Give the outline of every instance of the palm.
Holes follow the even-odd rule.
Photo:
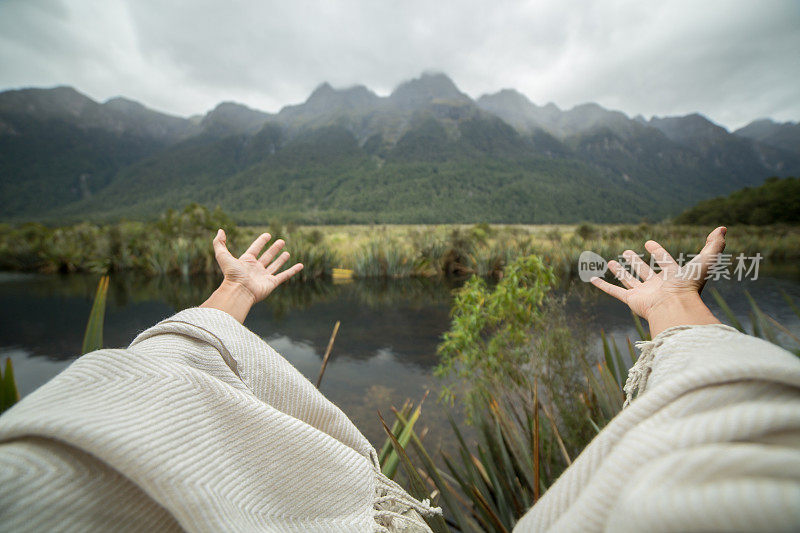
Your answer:
[[[602,290],[627,304],[633,312],[646,319],[652,310],[665,300],[682,293],[697,293],[702,290],[708,270],[714,264],[725,247],[724,228],[718,228],[709,234],[706,244],[699,254],[688,263],[681,267],[664,248],[654,241],[648,241],[645,246],[661,269],[658,274],[635,253],[628,249],[622,254],[632,271],[628,272],[618,261],[609,261],[608,268],[622,283],[625,288],[616,286],[596,277],[591,282]]]
[[[287,261],[290,254],[286,252],[280,253],[285,244],[283,240],[277,240],[258,258],[258,254],[270,239],[270,235],[266,233],[259,236],[239,258],[234,257],[227,249],[225,233],[220,229],[214,241],[215,256],[226,280],[241,285],[251,293],[255,302],[263,300],[279,285],[290,278],[302,269],[303,265],[298,263],[283,271],[277,272]]]

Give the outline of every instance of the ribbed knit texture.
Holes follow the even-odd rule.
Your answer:
[[[724,325],[671,327],[643,348],[649,355],[639,394],[625,410],[612,420],[516,526],[514,533],[542,532],[583,532],[800,531],[800,359],[771,343],[743,334]]]
[[[408,526],[408,520],[392,519],[392,513],[416,516],[415,530],[428,530],[413,510],[428,510],[379,473],[375,450],[341,410],[324,398],[308,380],[263,341],[225,313],[214,309],[187,309],[140,334],[126,350],[100,350],[83,356],[58,376],[27,397],[0,418],[0,525],[18,531],[68,530],[81,531],[133,530],[156,531],[184,528],[191,531],[379,531]],[[385,495],[398,494],[387,505]]]

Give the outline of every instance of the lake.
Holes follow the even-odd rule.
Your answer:
[[[376,414],[378,410],[391,421],[391,406],[400,406],[407,397],[417,401],[429,390],[420,425],[431,428],[426,440],[433,448],[449,437],[445,409],[436,400],[442,384],[432,373],[437,361],[435,348],[449,325],[449,312],[454,285],[437,280],[413,279],[393,281],[355,281],[343,284],[323,283],[296,283],[285,286],[253,309],[245,324],[272,345],[311,381],[315,381],[335,321],[342,322],[320,390],[345,411],[373,444],[380,447],[385,437]],[[77,359],[98,278],[94,276],[0,273],[0,358],[12,358],[20,391],[24,397]],[[140,332],[181,309],[200,304],[213,289],[215,279],[201,278],[190,280],[113,275],[110,284],[104,331],[104,345],[123,348]],[[591,357],[601,358],[600,329],[613,336],[622,348],[626,337],[638,338],[627,307],[578,280],[560,290],[568,296],[568,313],[578,327],[588,328]],[[797,274],[761,275],[757,281],[722,281],[709,283],[718,289],[742,322],[748,327],[750,309],[744,290],[749,292],[765,312],[784,325],[794,336],[800,336],[800,321],[783,298],[783,291],[800,304],[800,279]],[[706,289],[703,297],[721,320],[726,321]],[[788,335],[782,334],[782,340],[791,341]]]

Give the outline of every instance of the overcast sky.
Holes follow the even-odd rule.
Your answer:
[[[159,110],[186,116],[207,111],[225,99],[273,112],[287,104],[302,102],[319,82],[328,81],[336,88],[362,83],[380,94],[388,94],[396,85],[427,70],[446,72],[464,92],[474,97],[511,86],[541,105],[551,101],[563,108],[590,101],[634,115],[676,115],[698,111],[726,127],[737,128],[758,117],[797,121],[800,117],[800,4],[799,0],[577,1],[435,0],[223,1],[201,0],[0,0],[0,88],[70,85],[100,101],[121,94]]]

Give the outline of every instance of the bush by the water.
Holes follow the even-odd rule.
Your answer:
[[[766,180],[764,184],[758,187],[748,187],[732,193],[726,197],[720,197],[704,201],[689,209],[676,218],[676,223],[687,224],[708,224],[717,225],[748,224],[752,225],[787,224],[795,225],[800,223],[800,178],[785,178],[771,177]]]
[[[609,225],[549,226],[486,225],[326,226],[301,227],[274,222],[266,226],[237,226],[219,208],[212,210],[197,204],[191,204],[181,211],[168,211],[154,222],[123,221],[105,225],[85,223],[55,228],[32,223],[15,226],[0,224],[0,270],[55,272],[86,272],[102,274],[123,271],[137,272],[150,276],[179,274],[185,277],[218,272],[211,244],[216,228],[225,228],[232,253],[240,253],[263,230],[285,239],[292,259],[305,265],[297,279],[329,278],[333,268],[351,269],[355,278],[467,277],[474,274],[483,277],[501,279],[507,266],[517,258],[536,254],[561,277],[567,279],[576,273],[578,256],[585,250],[591,250],[610,260],[627,248],[643,253],[643,243],[649,239],[657,240],[669,250],[693,251],[714,225],[687,226],[671,225]],[[782,225],[739,228],[728,233],[727,253],[751,256],[759,252],[765,264],[795,264],[800,258],[800,228]]]

